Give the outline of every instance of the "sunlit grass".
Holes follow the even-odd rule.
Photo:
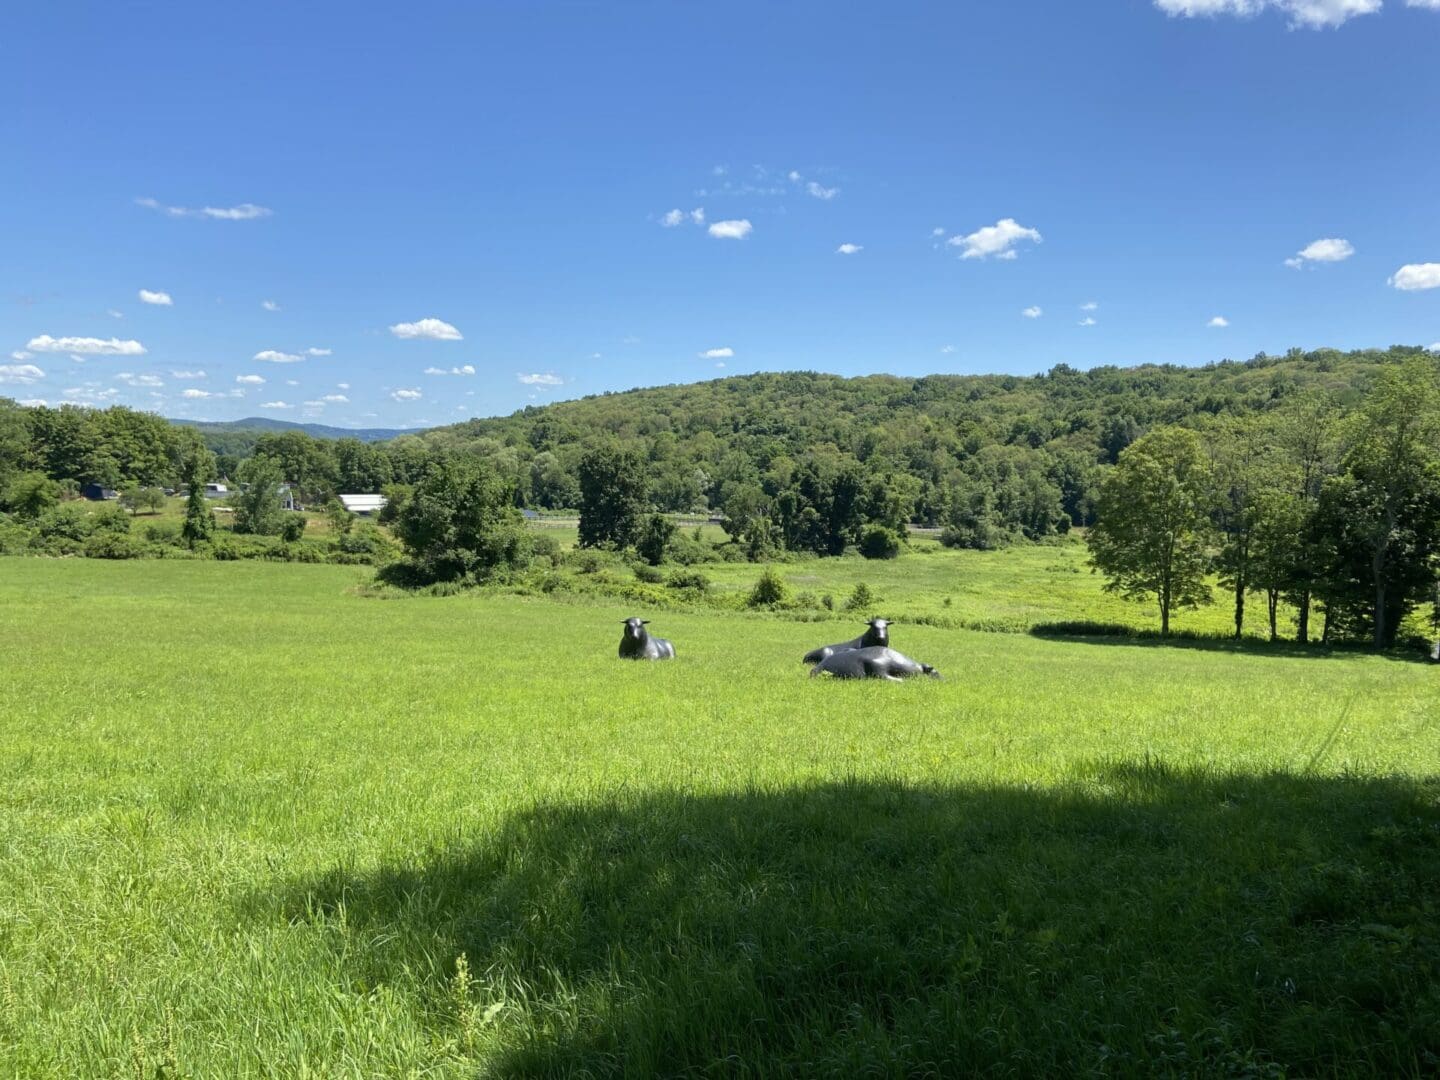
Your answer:
[[[488,596],[382,600],[359,595],[367,567],[0,559],[0,1075],[172,1075],[468,1075],[496,1072],[938,1073],[961,1070],[1219,1073],[1283,1065],[1296,1075],[1431,1071],[1440,1043],[1435,895],[1440,879],[1435,671],[1375,656],[1283,656],[1148,644],[1063,642],[899,624],[893,644],[946,676],[898,686],[811,681],[799,658],[826,630],[758,615],[654,612],[652,629],[677,643],[674,663],[619,662],[621,608]],[[909,602],[1109,620],[1093,578],[1061,568],[1082,557],[1074,548],[785,566],[793,586],[842,594],[856,579]],[[757,569],[706,567],[737,588]]]

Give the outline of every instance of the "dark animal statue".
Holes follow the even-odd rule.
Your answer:
[[[919,663],[888,647],[868,647],[857,649],[849,649],[831,654],[813,667],[810,673],[812,678],[822,674],[829,674],[839,678],[875,678],[898,682],[905,678],[921,675],[940,678],[940,674],[931,665]]]
[[[836,653],[874,647],[887,647],[889,643],[888,631],[889,621],[877,618],[869,621],[867,630],[863,635],[849,641],[825,646],[812,650],[804,656],[803,662],[812,665],[819,663]]]
[[[619,649],[619,658],[638,660],[658,660],[674,658],[676,654],[673,645],[669,640],[651,636],[645,628],[649,621],[631,617],[623,622],[625,627]]]

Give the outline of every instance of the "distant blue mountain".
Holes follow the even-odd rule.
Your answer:
[[[168,420],[173,424],[195,427],[203,434],[280,432],[299,431],[316,438],[331,439],[354,438],[364,442],[375,442],[387,440],[403,434],[415,434],[425,429],[382,429],[376,428],[358,429],[342,428],[313,423],[299,423],[263,417],[250,417],[232,421],[201,421],[174,419]]]

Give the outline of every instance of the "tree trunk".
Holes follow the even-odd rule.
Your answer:
[[[1170,605],[1168,589],[1162,589],[1159,595],[1161,620],[1162,624],[1161,631],[1162,637],[1168,637],[1169,633],[1169,613]]]
[[[1234,637],[1237,641],[1242,637],[1245,611],[1245,582],[1242,575],[1237,574],[1235,588],[1235,613],[1234,617],[1235,627]]]
[[[1330,643],[1331,629],[1331,606],[1328,602],[1325,607],[1321,643],[1327,645]]]
[[[1311,607],[1311,596],[1308,588],[1300,594],[1297,637],[1297,641],[1303,644],[1308,644],[1310,611]]]
[[[1278,641],[1277,618],[1279,592],[1277,588],[1269,588],[1267,592],[1267,601],[1270,642]]]
[[[1386,643],[1386,620],[1387,616],[1386,603],[1387,599],[1385,586],[1381,572],[1377,565],[1375,572],[1374,586],[1375,590],[1373,644],[1377,650],[1383,648]]]

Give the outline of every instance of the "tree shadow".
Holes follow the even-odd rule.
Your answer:
[[[1246,637],[1237,640],[1233,636],[1179,631],[1163,637],[1158,631],[1138,629],[1122,624],[1082,622],[1055,622],[1035,624],[1027,631],[1031,636],[1052,640],[1063,640],[1092,645],[1190,649],[1235,655],[1264,656],[1317,660],[1377,656],[1394,661],[1424,664],[1429,662],[1428,645],[1417,641],[1377,652],[1367,645],[1352,643],[1326,645],[1316,642],[1305,644],[1293,641]]]
[[[248,917],[312,924],[332,936],[356,994],[383,985],[412,997],[428,1023],[495,1075],[1185,1075],[1252,1076],[1434,1073],[1440,1058],[1440,780],[1187,773],[1150,761],[1097,766],[1063,789],[929,785],[860,781],[725,794],[629,794],[520,811],[477,844],[451,846],[364,871],[342,868],[247,900]]]

